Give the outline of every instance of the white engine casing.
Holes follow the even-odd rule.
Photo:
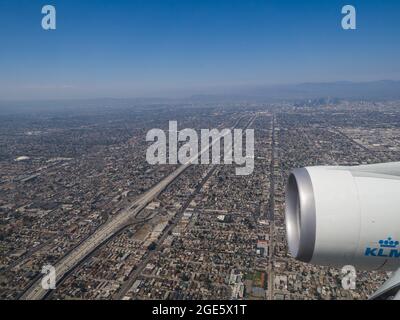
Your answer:
[[[289,178],[286,193],[286,225],[289,250],[293,257],[299,260],[314,264],[341,267],[345,265],[351,265],[363,270],[395,270],[400,267],[400,162],[392,163],[346,167],[333,167],[326,166],[301,168],[293,170]]]

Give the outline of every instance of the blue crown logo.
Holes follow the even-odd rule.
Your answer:
[[[390,237],[389,236],[387,240],[381,240],[379,241],[380,247],[385,248],[396,248],[400,243],[399,241],[395,241]]]

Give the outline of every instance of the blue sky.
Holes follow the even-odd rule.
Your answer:
[[[349,80],[360,81],[387,79],[400,79],[400,0],[386,0],[339,1],[333,0],[278,1],[230,0],[74,0],[52,1],[20,0],[0,0],[0,99],[11,99],[111,97],[160,96],[172,94],[185,94],[217,87],[244,85],[258,85]],[[44,31],[41,27],[41,7],[46,4],[53,4],[57,10],[57,31]],[[353,4],[357,10],[357,30],[346,31],[341,28],[341,7],[346,4]]]

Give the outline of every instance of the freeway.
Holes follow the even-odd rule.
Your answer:
[[[215,165],[211,165],[211,167],[208,171],[205,178],[200,182],[196,189],[188,199],[180,210],[178,214],[174,217],[170,224],[163,232],[161,237],[157,241],[157,246],[154,251],[150,251],[133,272],[129,277],[129,279],[123,286],[119,293],[117,294],[116,299],[119,300],[123,298],[127,293],[137,278],[154,255],[160,251],[161,245],[169,234],[169,233],[177,224],[181,219],[184,213],[192,201],[204,185],[215,170]]]
[[[173,219],[167,228],[163,232],[160,238],[156,242],[156,249],[152,251],[148,252],[146,256],[132,273],[129,277],[128,281],[124,284],[122,288],[115,298],[119,300],[124,298],[136,280],[141,274],[143,270],[146,266],[156,254],[160,252],[161,246],[166,238],[179,222],[183,215],[186,210],[195,198],[198,193],[200,192],[204,185],[214,173],[216,169],[216,165],[210,165],[205,176],[199,183],[178,213]],[[244,130],[248,128],[253,123],[257,116],[253,116],[246,125]],[[207,150],[205,149],[200,152],[200,155]],[[194,157],[188,161],[190,162],[194,160]],[[230,154],[232,151],[232,147],[229,152]],[[234,125],[236,126],[238,122]]]
[[[91,235],[73,250],[69,253],[54,266],[56,270],[56,275],[58,280],[63,279],[65,275],[101,245],[109,239],[122,228],[164,190],[191,165],[193,160],[200,156],[204,152],[208,151],[215,143],[220,142],[220,138],[215,140],[193,157],[187,163],[183,164],[156,185],[142,195],[131,205],[109,221],[101,226]],[[20,300],[37,300],[44,299],[49,291],[43,288],[41,284],[41,276],[21,295]],[[243,117],[240,117],[232,127],[233,129],[238,124]]]
[[[155,186],[144,194],[128,208],[124,210],[117,216],[103,225],[97,230],[74,250],[60,261],[55,267],[56,269],[57,278],[60,279],[71,269],[100,245],[126,225],[129,220],[134,217],[143,209],[171,183],[183,172],[189,167],[189,163],[181,166]],[[41,279],[38,279],[21,297],[22,300],[34,300],[43,299],[49,291],[44,289],[41,287]]]

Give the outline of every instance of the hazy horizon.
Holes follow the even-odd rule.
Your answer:
[[[58,102],[107,101],[129,101],[131,100],[144,102],[149,101],[158,101],[162,102],[175,101],[184,101],[189,102],[204,99],[226,99],[234,101],[258,98],[265,101],[272,100],[276,101],[323,98],[360,99],[400,99],[400,80],[394,80],[382,79],[384,80],[356,82],[343,80],[344,81],[326,82],[309,82],[288,84],[258,85],[242,85],[196,88],[165,91],[158,94],[154,94],[131,96],[104,96],[67,97],[17,98],[5,99],[0,96],[0,107],[5,104],[10,103],[19,103],[23,104],[29,102],[35,103],[60,101]]]

